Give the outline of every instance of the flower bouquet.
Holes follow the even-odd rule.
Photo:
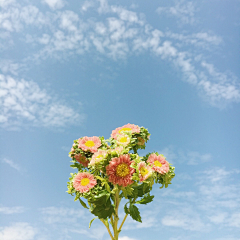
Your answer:
[[[83,137],[75,140],[69,155],[72,159],[72,163],[71,167],[77,169],[79,173],[71,173],[68,184],[68,193],[75,196],[75,201],[79,200],[82,206],[88,209],[95,217],[89,222],[89,228],[93,221],[98,218],[106,227],[112,240],[118,240],[119,234],[128,215],[129,215],[135,220],[141,222],[141,216],[136,204],[146,204],[152,201],[154,197],[150,192],[154,183],[162,184],[160,188],[167,187],[175,175],[174,170],[175,168],[168,163],[163,155],[156,152],[147,154],[146,156],[141,157],[137,154],[139,149],[145,149],[145,144],[149,139],[150,135],[147,129],[133,124],[127,124],[112,131],[111,137],[108,140],[103,137]],[[120,203],[124,197],[128,202],[124,205],[125,216],[119,226],[119,218],[118,211]]]

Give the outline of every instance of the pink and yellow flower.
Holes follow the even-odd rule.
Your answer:
[[[94,153],[90,162],[90,166],[91,164],[92,166],[102,161],[107,154],[107,151],[105,150],[99,150],[95,153]]]
[[[87,192],[97,184],[97,182],[92,174],[85,172],[81,172],[83,173],[78,173],[75,177],[73,181],[73,187],[78,191],[82,193],[86,193]]]
[[[127,186],[133,183],[135,181],[132,181],[132,175],[135,171],[135,169],[131,167],[130,166],[132,162],[129,155],[121,155],[121,156],[113,158],[112,159],[109,164],[106,168],[106,172],[109,177],[109,182],[112,182],[113,184],[117,184],[120,186],[126,187]]]
[[[85,167],[87,167],[89,162],[87,158],[79,153],[80,154],[77,154],[74,156],[76,160],[77,161]]]
[[[140,127],[136,125],[132,124],[129,124],[129,123],[121,127],[117,128],[116,129],[112,131],[111,137],[115,139],[117,139],[117,135],[120,135],[125,131],[131,132],[132,134],[135,133],[140,133]]]
[[[128,135],[120,134],[121,135],[117,135],[117,144],[120,145],[126,146],[127,145],[130,143],[130,139]]]
[[[150,166],[146,165],[147,164],[143,161],[142,161],[137,165],[139,172],[140,183],[141,182],[142,182],[151,176],[153,171],[152,170]]]
[[[150,164],[153,170],[161,174],[164,174],[168,172],[169,170],[169,164],[166,160],[164,156],[160,155],[157,156],[156,154],[151,154],[148,158],[147,162]]]
[[[88,150],[93,153],[96,152],[97,152],[97,150],[101,145],[101,141],[99,137],[94,136],[92,137],[83,137],[81,140],[81,137],[78,141],[78,147],[82,149],[84,151],[88,151]]]

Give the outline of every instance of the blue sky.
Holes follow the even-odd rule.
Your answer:
[[[124,1],[90,0],[84,1],[66,0],[0,0],[0,185],[1,189],[0,208],[0,240],[23,240],[110,239],[101,222],[94,221],[89,231],[88,223],[94,217],[67,193],[66,183],[72,171],[68,154],[74,139],[86,136],[103,136],[107,139],[115,128],[131,123],[148,128],[151,138],[141,155],[154,151],[164,154],[176,168],[176,176],[169,188],[160,190],[156,185],[153,190],[154,202],[141,208],[142,224],[127,219],[119,240],[165,239],[170,240],[239,240],[240,224],[240,166],[239,162],[240,150],[240,67],[240,0],[162,1]]]

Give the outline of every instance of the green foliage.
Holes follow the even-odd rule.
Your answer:
[[[98,219],[98,217],[96,217],[92,219],[89,224],[89,229],[91,226],[92,222],[96,219]]]
[[[144,197],[140,200],[135,203],[139,204],[146,204],[152,201],[154,197],[154,195],[150,196],[149,192],[148,194],[144,195]]]
[[[84,208],[89,209],[84,201],[80,200],[82,199],[80,197],[79,200],[81,204]]]
[[[129,212],[130,216],[135,220],[139,222],[142,222],[139,210],[138,209],[135,205],[131,204],[130,203]]]

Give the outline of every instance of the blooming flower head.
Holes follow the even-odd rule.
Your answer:
[[[168,172],[169,170],[169,163],[166,161],[165,157],[161,155],[157,156],[156,154],[151,154],[148,158],[147,162],[150,164],[153,170],[161,174],[164,174]]]
[[[120,186],[126,187],[127,186],[133,183],[132,179],[132,175],[135,171],[135,169],[131,167],[130,166],[132,162],[129,155],[121,155],[121,156],[113,158],[112,159],[109,164],[106,168],[106,172],[109,177],[109,182],[112,182],[113,184],[117,184]]]
[[[90,162],[90,166],[91,164],[92,166],[102,161],[107,154],[107,151],[105,150],[99,150],[95,153],[94,153]]]
[[[153,172],[150,166],[147,166],[145,162],[143,161],[142,161],[137,165],[139,172],[140,183],[141,182],[142,182],[147,179],[147,178],[151,176],[152,172]]]
[[[87,167],[89,162],[86,157],[80,154],[77,154],[74,156],[76,160],[77,161],[83,165],[85,167]]]
[[[117,144],[120,145],[126,146],[127,145],[130,143],[130,139],[128,135],[120,134],[121,135],[117,135]]]
[[[84,151],[88,151],[88,150],[93,153],[96,152],[97,152],[97,150],[101,145],[101,139],[100,141],[99,137],[94,136],[92,137],[83,137],[81,140],[81,137],[78,141],[78,147],[82,149]]]
[[[115,139],[117,139],[117,135],[120,135],[125,131],[131,132],[132,134],[135,133],[140,133],[140,127],[136,125],[132,124],[129,124],[129,123],[121,127],[117,128],[116,129],[112,131],[111,137]]]
[[[73,181],[73,187],[78,191],[82,193],[86,193],[87,192],[97,184],[97,182],[92,174],[85,172],[81,172],[83,173],[78,173],[75,177]]]

